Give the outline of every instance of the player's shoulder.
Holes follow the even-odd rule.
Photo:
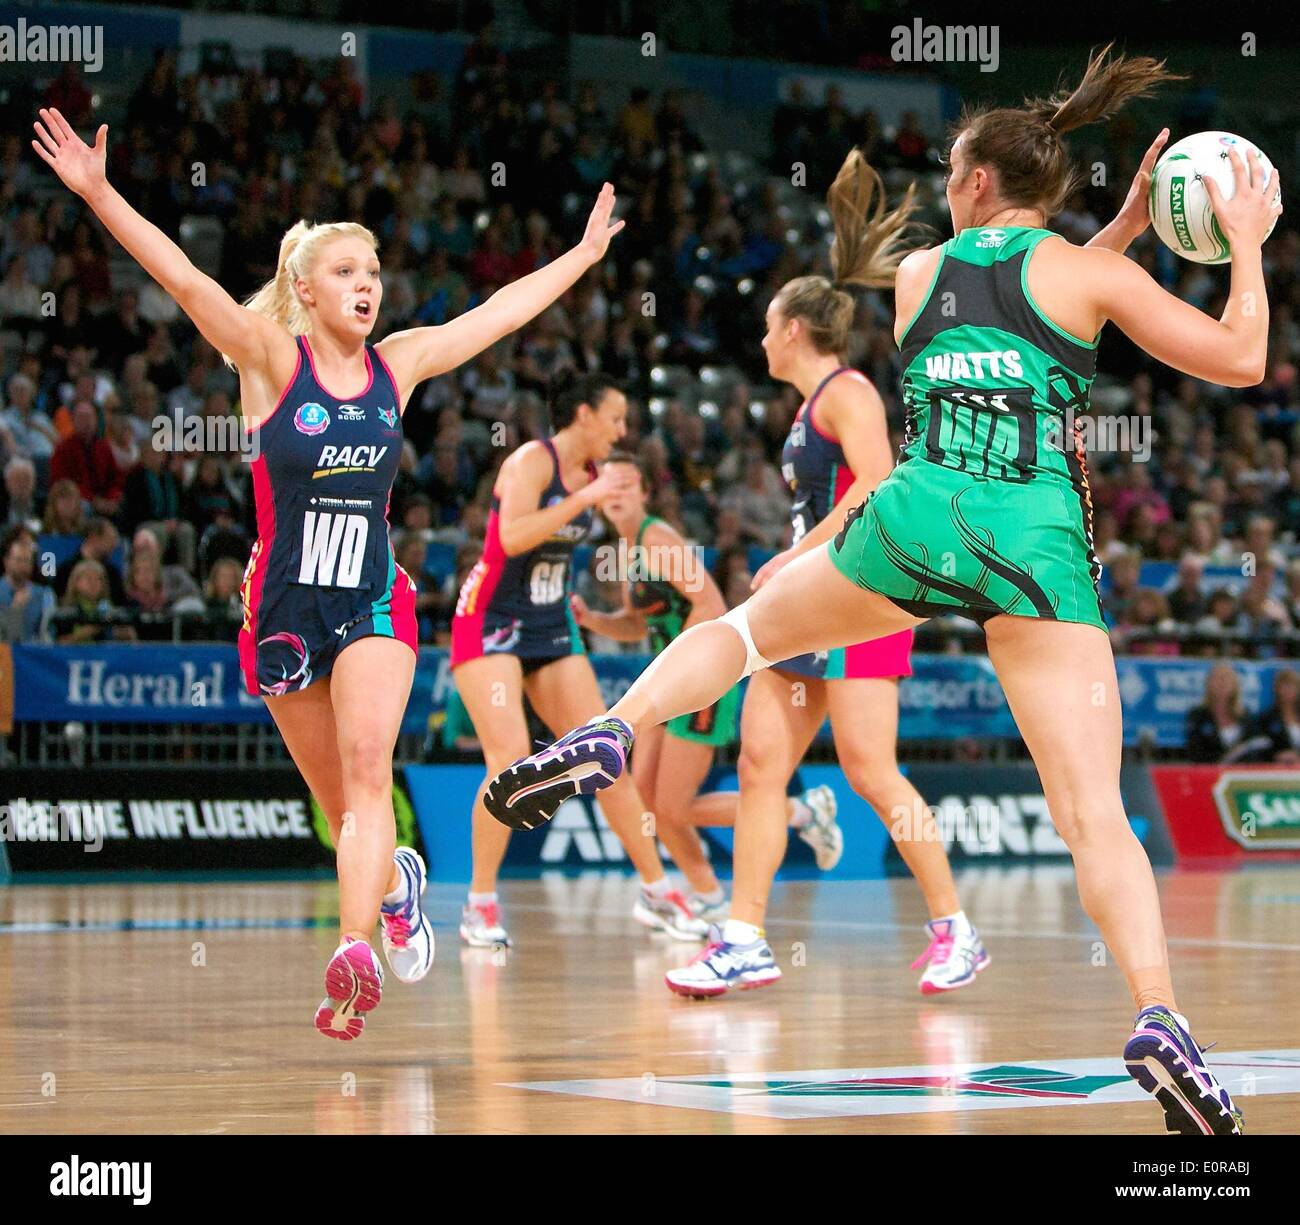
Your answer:
[[[900,289],[919,280],[928,279],[933,273],[940,259],[944,246],[940,244],[932,247],[922,248],[911,252],[900,261],[896,275],[896,284]]]
[[[530,440],[519,447],[508,456],[502,465],[502,477],[519,477],[545,482],[550,476],[554,467],[550,450],[542,440]]]

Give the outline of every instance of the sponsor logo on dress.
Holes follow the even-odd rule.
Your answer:
[[[347,446],[324,445],[319,456],[313,478],[344,472],[374,472],[387,453],[388,446],[361,445]]]
[[[309,402],[299,406],[294,415],[294,426],[297,431],[308,436],[314,436],[323,433],[328,427],[330,423],[330,417],[328,412],[321,404]]]
[[[362,407],[352,404],[344,404],[339,408],[338,413],[340,420],[355,421],[363,421],[365,418],[365,411]]]
[[[978,231],[976,248],[1000,247],[1006,240],[1007,234],[1005,230],[997,228],[988,228]]]

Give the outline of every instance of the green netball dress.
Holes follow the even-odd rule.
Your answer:
[[[653,651],[656,655],[680,634],[691,611],[691,602],[669,582],[658,577],[648,561],[641,565],[644,533],[649,526],[661,520],[654,516],[646,516],[638,530],[633,574],[629,582],[631,606],[644,615]],[[666,731],[678,738],[719,747],[733,743],[736,738],[740,690],[737,685],[712,705],[700,711],[679,716],[666,723]]]
[[[1076,339],[1046,317],[1030,295],[1025,276],[1031,252],[1052,232],[1035,227],[967,229],[943,245],[930,290],[901,340],[906,427],[899,465],[852,514],[830,548],[835,566],[863,588],[883,594],[914,615],[928,617],[958,611],[981,622],[1000,613],[1104,626],[1098,589],[1100,567],[1092,546],[1092,511],[1085,454],[1075,420],[1087,411],[1097,345]]]

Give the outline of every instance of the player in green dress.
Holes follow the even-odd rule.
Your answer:
[[[1156,883],[1147,857],[1126,816],[1120,788],[1122,709],[1111,646],[1096,604],[1085,465],[1073,419],[1087,408],[1095,339],[1109,320],[1155,359],[1196,378],[1234,388],[1256,385],[1267,370],[1269,319],[1261,247],[1280,210],[1277,182],[1230,150],[1236,184],[1230,200],[1207,180],[1214,212],[1233,252],[1229,292],[1219,320],[1168,293],[1122,251],[1148,226],[1147,181],[1160,142],[1153,146],[1119,216],[1084,248],[1045,230],[1078,182],[1062,134],[1107,117],[1169,76],[1160,62],[1111,55],[1108,48],[1094,56],[1076,90],[1011,108],[966,112],[955,127],[946,192],[955,239],[902,260],[895,283],[895,339],[903,351],[909,423],[903,461],[847,519],[832,545],[793,560],[745,603],[718,620],[693,627],[662,653],[610,711],[494,778],[485,803],[497,819],[531,828],[549,817],[566,795],[610,785],[640,730],[709,704],[743,677],[784,658],[895,633],[944,608],[983,620],[989,655],[1038,770],[1054,823],[1073,856],[1081,901],[1123,973],[1139,1013],[1123,1052],[1129,1074],[1163,1107],[1167,1129],[1186,1134],[1239,1133],[1242,1116],[1208,1067],[1176,1004]],[[1068,1006],[1061,1006],[1061,1036],[1068,1032]],[[745,949],[731,958],[742,974]]]

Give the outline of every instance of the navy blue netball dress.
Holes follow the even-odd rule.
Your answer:
[[[252,464],[258,531],[241,587],[245,619],[238,639],[241,667],[249,693],[276,697],[305,687],[329,673],[339,652],[351,642],[374,635],[399,639],[417,651],[414,584],[394,559],[389,539],[387,512],[391,488],[399,466],[402,442],[399,393],[391,373],[373,345],[364,346],[369,383],[363,392],[344,401],[330,393],[319,381],[307,337],[297,337],[298,365],[275,410],[254,430],[261,450]]]

